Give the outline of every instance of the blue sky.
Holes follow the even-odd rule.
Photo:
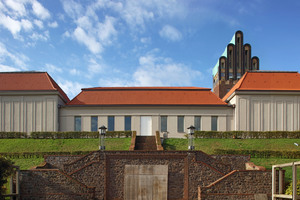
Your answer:
[[[83,87],[127,86],[192,86],[212,88],[212,69],[234,34],[238,30],[244,31],[244,43],[250,43],[252,47],[252,55],[260,58],[260,70],[281,70],[298,71],[300,66],[299,58],[300,54],[300,1],[294,0],[253,0],[249,1],[229,0],[113,0],[80,0],[0,0],[0,71],[47,71],[72,99]]]

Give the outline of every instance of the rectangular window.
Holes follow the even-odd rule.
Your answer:
[[[125,131],[131,131],[131,116],[125,116]]]
[[[195,129],[196,131],[200,131],[201,129],[201,117],[199,116],[195,116],[194,119],[194,123]]]
[[[114,131],[115,124],[115,120],[114,116],[108,116],[108,129],[106,130],[110,131]]]
[[[77,131],[81,131],[81,116],[75,116],[74,119],[74,130]]]
[[[213,131],[217,131],[218,129],[218,117],[216,116],[212,116],[211,119],[211,130]]]
[[[177,119],[177,132],[184,132],[184,116],[178,116]]]
[[[98,117],[96,116],[92,116],[91,119],[91,131],[96,132],[94,131],[98,131]]]
[[[167,132],[167,116],[161,116],[161,132]]]

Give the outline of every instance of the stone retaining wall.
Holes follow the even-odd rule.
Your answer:
[[[51,164],[51,168],[56,167],[58,169],[47,169],[23,171],[21,175],[21,193],[22,199],[28,199],[31,194],[36,199],[78,199],[116,199],[124,199],[124,177],[125,165],[163,165],[168,166],[168,199],[198,199],[198,188],[201,188],[202,199],[210,198],[215,199],[211,194],[217,193],[219,196],[227,194],[234,195],[231,190],[237,191],[237,194],[244,192],[251,195],[256,192],[271,193],[271,172],[252,171],[238,171],[231,172],[232,168],[241,168],[238,170],[243,170],[245,163],[242,162],[248,160],[245,156],[230,160],[227,156],[225,164],[222,162],[223,159],[219,157],[216,159],[200,151],[96,151],[84,156],[79,157],[73,156],[49,156],[44,159]],[[223,187],[228,190],[221,190],[217,187]],[[44,167],[50,166],[46,164]]]

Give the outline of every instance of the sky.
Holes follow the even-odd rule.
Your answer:
[[[81,88],[94,87],[139,86],[191,86],[212,88],[212,69],[237,30],[241,30],[244,34],[244,43],[249,43],[252,48],[252,56],[258,56],[260,60],[260,70],[269,70],[299,71],[300,65],[299,59],[300,55],[300,0],[253,0],[249,1],[233,0],[93,0],[0,0],[0,72],[13,71],[46,71],[55,80],[71,99],[80,92]]]

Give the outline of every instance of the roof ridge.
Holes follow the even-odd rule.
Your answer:
[[[107,91],[111,90],[113,91],[118,90],[122,90],[126,91],[131,90],[191,90],[195,91],[196,90],[200,90],[204,91],[209,90],[209,91],[211,90],[210,88],[198,87],[175,87],[177,86],[173,87],[172,86],[168,87],[161,86],[155,87],[149,86],[151,87],[142,87],[136,86],[138,87],[98,87],[86,88],[82,88],[83,91],[100,91],[102,90]]]

